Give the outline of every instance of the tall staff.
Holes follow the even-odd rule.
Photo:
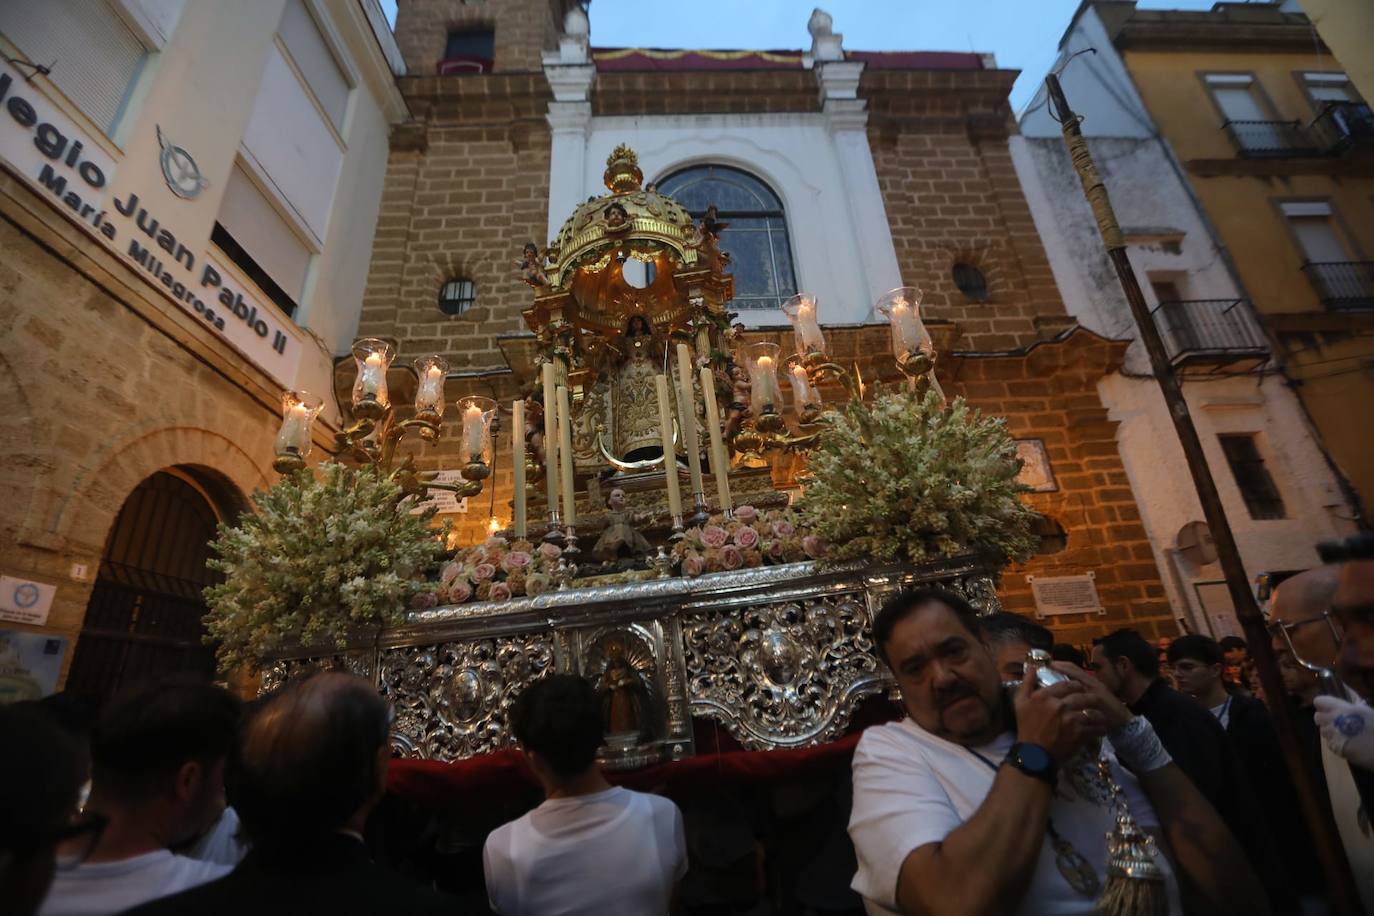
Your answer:
[[[1107,192],[1079,126],[1081,118],[1070,109],[1056,75],[1050,74],[1046,80],[1053,115],[1060,124],[1074,165],[1108,253],[1130,307],[1182,447],[1227,584],[1228,590],[1266,694],[1277,699],[1286,695],[1264,620],[1257,604],[1198,435],[1163,342],[1146,303],[1126,251],[1126,245]],[[1362,908],[1331,811],[1323,804],[1314,776],[1308,766],[1291,708],[1281,701],[1271,706],[1285,759],[1297,789],[1301,807],[1309,825],[1326,878],[1333,912],[1358,916]]]

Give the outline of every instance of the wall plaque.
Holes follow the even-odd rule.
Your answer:
[[[430,507],[434,507],[439,515],[463,513],[467,513],[467,497],[458,498],[453,492],[442,490],[429,490],[426,498],[415,503],[410,510],[412,514],[418,514]],[[434,483],[457,484],[462,483],[461,473],[457,470],[441,470],[436,473]]]
[[[1026,576],[1027,581],[1031,586],[1036,606],[1036,617],[1041,617],[1085,613],[1104,615],[1105,611],[1101,604],[1095,585],[1095,573],[1089,572],[1081,575],[1057,576]]]

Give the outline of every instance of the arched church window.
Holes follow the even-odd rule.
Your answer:
[[[735,297],[730,305],[739,310],[777,309],[797,291],[785,213],[780,198],[764,181],[739,169],[717,165],[700,165],[674,172],[658,183],[658,191],[677,200],[698,220],[705,216],[708,206],[716,206],[718,220],[729,225],[721,234],[720,247],[731,255],[730,271],[735,280]]]

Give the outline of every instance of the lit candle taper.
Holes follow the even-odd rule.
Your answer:
[[[729,465],[721,429],[720,418],[715,393],[714,378],[709,367],[701,367],[700,376],[706,413],[706,419],[711,448],[711,467],[716,483],[721,510],[728,515],[732,512],[728,475]]]
[[[574,473],[571,433],[572,422],[568,389],[564,386],[557,386],[556,399],[558,414],[557,421],[559,444],[559,459],[561,471],[561,485],[563,501],[563,523],[568,530],[576,524]]]
[[[668,378],[664,375],[656,375],[655,380],[663,455],[669,505],[674,527],[680,527],[682,518],[682,504],[673,439],[673,417],[669,394]]]
[[[525,464],[525,426],[524,399],[517,398],[512,405],[512,450],[513,472],[513,497],[512,508],[514,535],[518,540],[527,537],[526,485]]]

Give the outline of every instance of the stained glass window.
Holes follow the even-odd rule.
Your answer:
[[[730,305],[737,310],[777,309],[797,291],[785,213],[779,197],[761,180],[739,169],[716,165],[702,165],[675,172],[657,184],[659,192],[674,198],[684,206],[694,218],[701,219],[710,205],[717,206],[717,218],[728,225],[721,235],[721,248],[731,255],[730,271],[735,281],[735,296]]]

